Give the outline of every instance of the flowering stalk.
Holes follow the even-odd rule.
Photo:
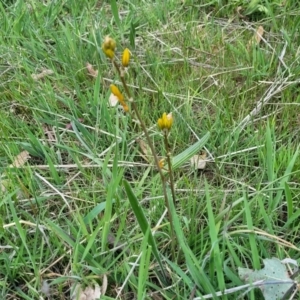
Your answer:
[[[171,231],[171,241],[172,255],[175,260],[175,233],[173,224],[173,220],[168,200],[166,181],[166,179],[162,171],[161,164],[156,153],[155,149],[150,137],[146,126],[141,116],[136,104],[133,99],[127,84],[125,80],[124,68],[128,67],[130,59],[130,51],[126,48],[123,53],[122,58],[122,69],[119,65],[114,58],[114,55],[116,43],[110,38],[106,38],[102,46],[103,51],[106,56],[110,58],[120,78],[125,92],[131,104],[132,109],[136,115],[137,118],[145,135],[148,144],[153,155],[155,164],[160,175],[162,184],[165,203],[168,213],[169,220]],[[125,105],[128,109],[123,96],[117,87],[111,84],[111,89],[112,93],[116,96],[126,112]],[[167,126],[169,130],[172,125],[173,119],[168,117],[164,114],[162,118],[163,126]],[[173,201],[175,201],[173,194],[173,188],[172,193]]]

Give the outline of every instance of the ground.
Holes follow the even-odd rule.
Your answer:
[[[300,113],[299,78],[300,39],[299,35],[300,9],[296,1],[173,1],[100,1],[96,0],[28,1],[17,0],[1,2],[0,69],[0,158],[1,162],[0,235],[0,299],[71,299],[83,293],[74,287],[101,287],[102,299],[199,299],[238,299],[269,299],[258,289],[248,290],[242,286],[248,283],[239,273],[242,268],[263,270],[265,259],[291,259],[296,265],[299,258],[300,175],[299,140]],[[106,35],[118,43],[115,54],[118,65],[124,48],[130,49],[131,56],[125,79],[159,159],[165,158],[163,170],[169,199],[171,186],[163,134],[157,125],[164,112],[172,112],[173,122],[168,138],[173,166],[175,201],[169,208],[164,199],[163,187],[145,136],[135,114],[125,113],[119,102],[115,107],[111,103],[110,84],[114,83],[124,95],[130,110],[134,111],[113,65],[101,50]],[[197,168],[189,162],[192,155],[201,155],[202,166]],[[295,266],[290,267],[285,276],[292,277]],[[149,226],[154,237],[149,239]]]

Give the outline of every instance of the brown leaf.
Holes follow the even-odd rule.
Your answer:
[[[250,40],[248,43],[247,47],[248,51],[252,45],[259,45],[259,44],[261,41],[262,37],[264,33],[264,30],[262,26],[259,26],[256,31],[254,35]]]
[[[207,155],[205,151],[203,154],[199,155],[195,155],[190,159],[191,165],[192,167],[196,169],[201,170],[205,169],[206,165],[206,159]]]
[[[137,141],[140,147],[141,151],[141,155],[144,160],[149,163],[153,161],[153,159],[150,147],[149,146],[146,142],[141,139],[137,139]]]
[[[12,164],[9,166],[12,167],[19,168],[23,166],[28,160],[30,157],[29,152],[25,151],[23,151],[15,157]]]
[[[43,125],[42,128],[44,132],[45,136],[47,136],[49,142],[55,142],[56,140],[54,131],[49,127],[51,126]]]
[[[89,75],[95,78],[98,76],[98,70],[95,70],[91,64],[87,62],[86,65],[87,70]]]
[[[255,40],[257,44],[259,44],[261,40],[264,33],[264,30],[262,26],[259,26],[256,32],[254,38],[255,36]]]
[[[86,287],[83,291],[82,288],[79,284],[77,284],[74,289],[72,293],[71,298],[73,300],[98,300],[101,296],[102,295],[100,286],[98,284],[94,284],[96,285],[92,287],[90,286]]]
[[[30,157],[29,152],[28,152],[24,150],[15,157],[12,164],[8,166],[10,167],[8,168],[19,168],[23,166],[28,160]],[[5,178],[5,175],[0,177],[0,188],[2,192],[5,192],[10,184],[10,180]]]
[[[34,80],[36,80],[36,81],[41,79],[47,76],[47,75],[51,75],[55,72],[49,69],[43,69],[41,73],[35,74],[33,74],[31,75]]]

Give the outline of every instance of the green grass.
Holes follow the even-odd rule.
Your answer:
[[[259,1],[265,9],[249,6],[247,1],[100,1],[96,0],[32,1],[17,0],[1,2],[0,39],[0,151],[1,185],[0,195],[0,299],[40,299],[43,283],[50,284],[50,299],[70,299],[71,291],[78,282],[85,286],[97,283],[101,286],[107,277],[107,287],[102,299],[199,299],[203,296],[225,299],[263,299],[262,292],[255,290],[243,295],[244,289],[221,297],[219,292],[230,291],[245,284],[238,276],[238,268],[262,269],[264,258],[276,257],[281,260],[287,257],[299,261],[300,175],[299,136],[300,116],[299,75],[300,39],[298,30],[300,9],[296,1],[289,0],[280,5],[275,1]],[[172,258],[169,226],[161,184],[156,169],[142,158],[137,139],[144,139],[142,132],[121,110],[108,105],[110,83],[119,81],[110,63],[101,51],[102,40],[108,34],[117,41],[118,58],[124,48],[128,47],[133,55],[127,77],[137,104],[159,155],[164,155],[163,141],[155,123],[162,113],[173,111],[174,123],[169,137],[173,155],[175,187],[177,202],[171,208],[177,240],[176,257]],[[208,162],[204,170],[194,171],[184,159],[195,143],[194,151],[207,153]],[[19,154],[26,149],[31,157],[21,166],[12,166]],[[250,42],[260,25],[265,31],[259,45]],[[92,78],[85,67],[89,61],[99,73],[97,78]],[[53,73],[36,80],[31,76],[50,69]],[[128,199],[127,192],[131,187],[132,197]]]

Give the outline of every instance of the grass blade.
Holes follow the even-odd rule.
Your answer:
[[[117,0],[112,0],[110,1],[112,13],[114,17],[114,19],[118,27],[120,28],[121,24],[120,17],[119,19],[118,7],[116,1]]]
[[[148,242],[150,232],[149,227],[143,239],[141,250],[142,254],[140,261],[139,271],[138,282],[138,294],[137,299],[140,300],[145,299],[146,293],[146,289],[145,287],[148,276],[151,254],[152,250],[151,247]]]
[[[219,289],[222,291],[226,289],[224,278],[222,262],[223,257],[219,248],[218,234],[218,230],[219,226],[216,226],[216,224],[211,203],[207,182],[205,182],[206,197],[207,203],[207,208],[209,223],[209,232],[211,240],[213,257],[214,263],[214,273],[216,269]]]
[[[180,247],[184,254],[186,262],[186,264],[193,279],[195,284],[205,293],[210,293],[215,294],[215,289],[211,284],[206,274],[199,264],[199,261],[193,253],[189,246],[188,246],[182,229],[180,223],[173,201],[169,201],[169,204],[171,211],[174,224],[174,228],[177,238],[178,244],[179,242]],[[173,199],[170,195],[169,199]]]
[[[260,268],[260,264],[259,255],[257,247],[257,242],[255,238],[255,233],[249,233],[249,239],[252,256],[253,263],[253,267],[256,269],[258,269]],[[249,205],[248,197],[245,194],[244,197],[244,205],[245,209],[244,209],[246,217],[247,228],[250,230],[254,230],[253,226],[253,222]]]
[[[291,191],[289,187],[288,183],[285,182],[285,195],[287,203],[287,207],[288,219],[290,219],[293,213],[293,204]]]
[[[166,277],[162,262],[160,256],[157,246],[151,231],[150,230],[150,226],[138,201],[129,183],[125,180],[123,180],[123,184],[130,203],[134,213],[136,217],[140,227],[144,235],[146,235],[146,234],[149,229],[149,235],[148,242],[149,244],[152,248],[153,253],[161,268],[163,275]]]

